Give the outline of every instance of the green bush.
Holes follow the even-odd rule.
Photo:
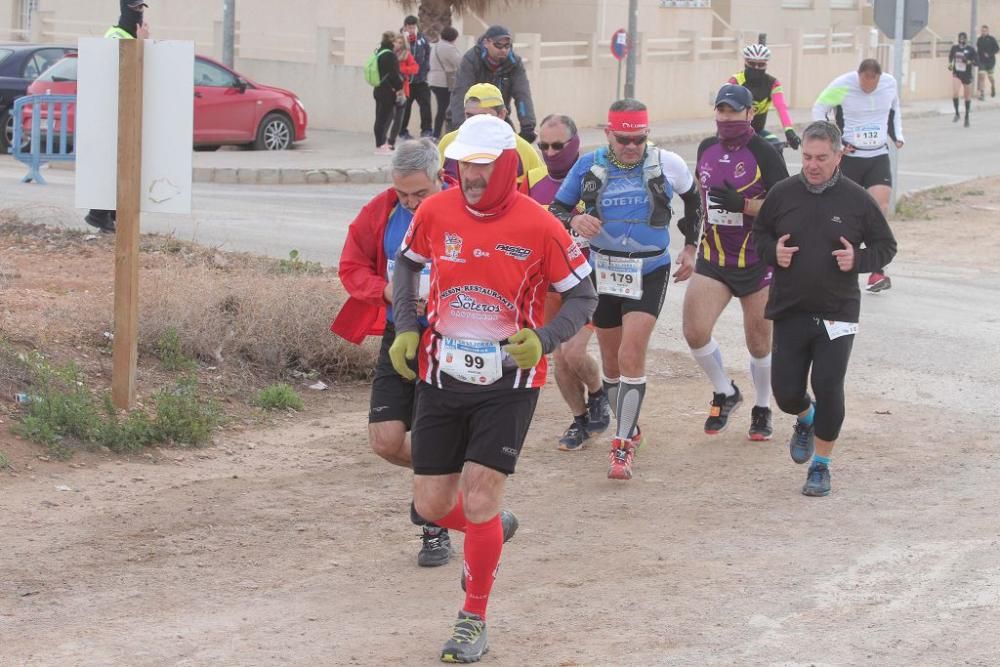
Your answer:
[[[53,367],[38,354],[26,356],[26,362],[32,373],[32,391],[25,418],[12,429],[18,435],[47,446],[51,455],[60,458],[69,458],[74,451],[70,443],[101,445],[119,453],[135,451],[155,443],[167,442],[195,446],[207,443],[222,420],[221,412],[214,401],[200,397],[195,377],[183,378],[174,388],[162,390],[154,396],[155,416],[151,417],[141,410],[135,410],[121,417],[111,402],[110,394],[104,394],[103,403],[83,384],[78,368],[71,363],[61,367]]]
[[[259,392],[254,402],[258,406],[267,410],[280,410],[291,409],[297,411],[302,411],[304,407],[303,401],[293,388],[287,384],[282,383],[269,386]]]
[[[221,424],[222,415],[215,401],[204,399],[198,395],[197,381],[193,376],[180,381],[173,390],[164,389],[157,394],[155,400],[156,416],[152,426],[155,441],[197,446],[205,444],[209,441],[214,430]]]
[[[290,251],[288,259],[279,260],[278,269],[280,273],[291,274],[320,274],[324,271],[320,263],[301,259],[299,251],[296,248]]]
[[[2,452],[0,452],[0,470],[3,470],[9,468],[9,460],[7,456]]]
[[[194,361],[185,356],[181,348],[180,336],[176,328],[170,327],[163,332],[157,342],[156,347],[156,354],[164,368],[169,371],[179,371],[190,370],[195,367]]]

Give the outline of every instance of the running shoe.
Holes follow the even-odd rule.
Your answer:
[[[748,439],[752,441],[767,441],[771,439],[773,433],[772,422],[772,413],[770,407],[753,406],[751,413],[751,424],[748,433]]]
[[[734,393],[731,397],[721,393],[714,393],[710,409],[710,414],[705,423],[704,430],[706,434],[713,435],[719,434],[725,430],[728,424],[729,417],[733,410],[742,403],[742,396],[737,386],[731,382]]]
[[[800,421],[796,420],[793,434],[790,440],[789,446],[790,456],[795,463],[801,464],[810,460],[813,455],[815,446],[814,441],[815,437],[814,424],[806,425]]]
[[[489,651],[485,621],[481,617],[460,610],[451,638],[445,644],[441,653],[441,661],[448,663],[459,663],[463,664],[477,662]]]
[[[631,445],[636,454],[642,444],[644,444],[645,440],[644,436],[638,424],[636,424],[634,434],[630,439]]]
[[[107,233],[112,234],[116,233],[116,224],[112,213],[107,211],[101,212],[90,211],[85,217],[85,222],[89,225],[96,228],[103,233]]]
[[[635,453],[635,449],[631,440],[615,438],[613,439],[609,457],[610,464],[608,474],[608,479],[623,480],[628,480],[632,478],[632,464]]]
[[[518,530],[519,525],[519,521],[516,515],[512,512],[508,510],[501,510],[500,517],[503,530],[503,540],[504,544],[511,540]],[[463,570],[461,574],[461,588],[463,592],[466,591],[466,577],[465,566],[463,561]]]
[[[966,115],[964,122],[964,127],[966,127],[966,128],[970,127],[970,118],[967,116]]]
[[[400,132],[398,136],[398,139],[402,141],[407,140],[412,140],[413,138],[409,131],[405,130],[401,132]]]
[[[589,435],[586,422],[576,419],[575,418],[559,441],[558,448],[561,451],[581,451],[584,447],[584,443],[588,439]]]
[[[892,285],[890,277],[880,272],[874,272],[869,275],[866,291],[872,293],[876,293],[890,289]]]
[[[958,122],[961,118],[960,114],[957,112],[956,112],[953,118],[953,122]]]
[[[374,155],[392,155],[393,149],[387,144],[377,147],[374,151]]]
[[[417,558],[418,567],[435,567],[442,566],[448,563],[452,554],[451,542],[447,529],[429,526],[423,526],[422,539],[422,546]]]
[[[610,427],[612,419],[612,414],[608,398],[606,393],[603,393],[599,396],[589,398],[587,402],[587,414],[588,418],[586,428],[588,434],[603,433]]]
[[[829,468],[826,464],[814,462],[810,467],[807,474],[807,480],[802,489],[802,493],[807,496],[820,497],[829,495],[831,488],[831,484]]]

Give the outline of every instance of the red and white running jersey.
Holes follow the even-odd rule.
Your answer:
[[[439,358],[442,338],[479,341],[503,341],[523,328],[538,328],[544,324],[544,303],[549,284],[558,292],[569,291],[590,274],[591,268],[580,249],[559,221],[548,211],[526,196],[519,194],[513,206],[501,216],[481,218],[467,210],[461,189],[453,188],[426,200],[419,208],[403,242],[402,255],[415,262],[431,264],[430,287],[427,308],[428,327],[423,336],[419,353],[419,377],[427,383],[444,388],[477,388],[472,384],[459,381],[441,372]],[[545,355],[534,369],[522,370],[504,353],[502,377],[488,387],[538,388],[545,385],[547,366]]]

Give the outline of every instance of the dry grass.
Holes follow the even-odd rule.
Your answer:
[[[373,344],[358,347],[345,342],[329,332],[330,322],[344,301],[339,284],[327,276],[285,275],[251,266],[226,270],[196,264],[171,266],[146,271],[143,275],[142,298],[140,309],[140,345],[142,350],[152,352],[170,329],[176,329],[182,353],[211,364],[236,364],[269,376],[279,376],[290,370],[315,371],[336,379],[363,379],[370,375],[377,351]]]

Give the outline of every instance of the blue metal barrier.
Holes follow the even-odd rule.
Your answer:
[[[47,163],[60,161],[71,162],[76,160],[75,146],[69,151],[70,139],[68,131],[69,108],[72,104],[75,115],[76,96],[68,95],[36,95],[22,97],[16,100],[11,113],[14,120],[14,135],[11,150],[13,157],[31,167],[29,172],[21,181],[25,183],[34,181],[40,184],[47,184],[40,172],[41,166]],[[31,107],[31,122],[30,141],[26,143],[24,135],[24,107]],[[44,132],[43,137],[42,108],[46,108]],[[58,131],[56,127],[55,109],[59,109]]]

